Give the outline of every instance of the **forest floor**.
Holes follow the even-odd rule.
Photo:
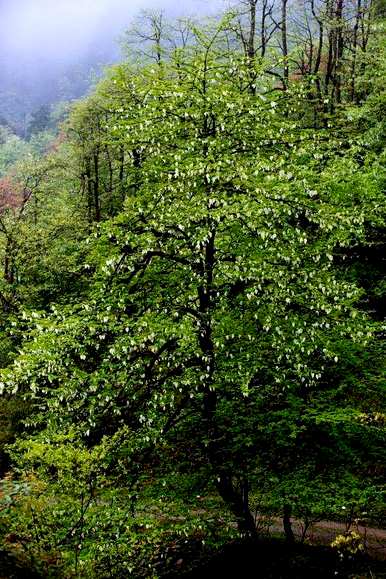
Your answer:
[[[355,525],[350,529],[359,533],[362,539],[367,554],[371,557],[379,560],[386,561],[386,530],[378,528],[368,527],[361,525]],[[337,535],[346,533],[346,524],[330,521],[320,521],[311,525],[307,533],[307,543],[314,545],[322,545],[326,546],[330,545]],[[280,519],[275,519],[269,529],[270,535],[283,535],[283,528]],[[301,540],[302,534],[302,522],[294,520],[292,524],[294,534],[297,540]]]
[[[302,526],[300,521],[293,521],[292,526],[297,542],[292,545],[285,542],[281,520],[277,518],[269,521],[257,521],[260,526],[268,533],[257,542],[248,544],[236,541],[225,546],[220,552],[212,553],[207,551],[205,555],[193,545],[187,546],[186,551],[175,558],[176,562],[170,573],[162,576],[169,579],[183,578],[188,579],[347,579],[386,579],[386,530],[382,529],[360,526],[354,528],[362,537],[366,553],[353,557],[340,558],[336,550],[329,546],[336,536],[345,532],[347,527],[343,524],[330,521],[321,521],[313,524],[308,530],[306,542],[301,542]],[[42,578],[25,568],[20,568],[17,561],[12,559],[7,553],[0,551],[0,579],[40,579]],[[188,568],[195,570],[189,572],[183,570]]]
[[[344,560],[339,558],[335,550],[330,547],[301,544],[289,545],[279,539],[266,539],[252,545],[233,544],[226,547],[217,555],[205,563],[197,566],[194,571],[184,575],[185,579],[314,579],[386,579],[386,566],[384,561],[378,561],[366,556],[362,556]],[[170,574],[170,579],[183,576],[178,574]]]
[[[336,536],[346,533],[346,524],[329,521],[322,521],[315,523],[308,529],[306,543],[301,542],[302,526],[300,521],[293,521],[293,529],[297,542],[293,545],[287,544],[284,539],[282,521],[278,518],[268,521],[259,521],[261,528],[265,528],[267,536],[256,543],[248,545],[235,542],[225,547],[222,551],[206,561],[197,564],[195,570],[185,575],[178,573],[171,573],[170,578],[183,576],[189,579],[244,579],[326,579],[386,579],[386,530],[358,525],[351,529],[360,534],[365,548],[365,553],[354,556],[340,557],[337,551],[330,546]]]

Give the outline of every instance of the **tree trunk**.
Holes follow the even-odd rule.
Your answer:
[[[285,536],[287,543],[292,544],[295,542],[295,537],[292,529],[291,516],[292,510],[290,505],[285,503],[283,513],[283,525]]]
[[[256,30],[256,6],[257,0],[249,0],[249,28],[248,37],[246,43],[246,54],[248,63],[249,71],[249,89],[251,94],[256,95],[256,88],[255,83],[256,79],[255,66],[256,50],[255,46]]]
[[[220,495],[229,508],[231,512],[235,517],[237,522],[240,533],[245,537],[252,539],[256,539],[258,535],[254,519],[250,511],[248,502],[245,499],[244,493],[240,493],[235,490],[232,480],[229,476],[223,474],[218,477],[217,488]]]
[[[330,85],[333,80],[334,71],[336,66],[336,33],[334,23],[335,14],[333,0],[327,0],[326,7],[327,17],[329,21],[328,44],[328,52],[324,85],[324,93],[325,97],[324,104],[324,113],[328,113],[328,99],[331,99],[330,107],[331,114],[334,111],[333,94],[330,95]]]
[[[11,285],[14,283],[15,279],[14,261],[15,245],[12,239],[8,237],[5,249],[4,266],[4,279],[6,283]]]
[[[113,166],[111,157],[108,145],[105,145],[105,147],[107,162],[109,175],[108,188],[108,192],[111,194],[113,191]]]
[[[248,41],[248,57],[250,61],[254,61],[255,57],[255,46],[256,24],[256,0],[250,0],[249,4],[250,8],[250,25]]]
[[[315,76],[316,96],[317,101],[315,105],[314,112],[314,122],[315,128],[317,128],[318,122],[318,113],[323,112],[323,97],[322,93],[321,80],[319,75],[322,57],[323,48],[324,40],[324,27],[323,22],[319,15],[317,15],[315,8],[315,4],[314,0],[311,0],[311,7],[313,16],[315,20],[318,24],[319,31],[318,32],[318,39],[316,51],[315,61],[312,72]]]
[[[205,179],[207,190],[207,210],[206,223],[208,230],[208,237],[201,247],[201,258],[197,270],[201,280],[198,289],[198,298],[200,321],[197,331],[197,338],[201,353],[203,371],[205,378],[203,389],[203,420],[208,441],[207,446],[207,457],[216,480],[216,485],[219,493],[236,519],[239,529],[243,536],[253,537],[257,536],[254,520],[249,508],[247,495],[243,498],[242,492],[237,492],[233,485],[231,468],[226,465],[226,458],[217,422],[217,394],[214,381],[215,367],[215,347],[213,339],[213,311],[215,306],[214,277],[216,262],[216,237],[217,221],[212,217],[211,192],[210,183]],[[216,119],[205,116],[203,127],[203,133],[204,137],[214,136],[216,132]],[[204,140],[203,151],[203,159],[208,156],[208,145]],[[205,75],[202,82],[203,91],[205,94],[207,88]]]
[[[93,192],[92,188],[91,167],[91,162],[89,156],[85,160],[85,181],[86,185],[87,205],[88,220],[90,227],[93,222],[92,208],[93,204]]]
[[[119,187],[122,201],[124,201],[125,197],[124,176],[124,168],[125,154],[124,147],[120,145],[119,152],[119,177],[118,175],[119,183]]]
[[[288,52],[287,26],[287,6],[288,0],[282,0],[282,12],[281,25],[282,41],[283,65],[283,84],[284,90],[288,88],[289,75]]]
[[[356,71],[357,52],[358,46],[358,37],[359,25],[361,16],[362,4],[362,0],[357,0],[355,23],[353,31],[353,36],[352,49],[353,53],[351,67],[350,95],[350,99],[353,103],[355,100],[355,93]]]
[[[343,0],[337,0],[336,11],[336,20],[337,24],[336,35],[336,55],[335,76],[335,80],[334,82],[335,86],[336,100],[339,105],[342,100],[341,91],[342,93],[342,70],[341,72],[342,65],[344,45],[343,32],[343,10],[344,4]]]
[[[312,12],[313,16],[318,24],[319,29],[318,40],[317,52],[316,54],[315,63],[313,71],[314,75],[318,75],[320,67],[323,47],[324,34],[324,30],[323,21],[316,15],[314,0],[312,0],[311,5]]]
[[[95,218],[96,222],[100,222],[101,218],[101,207],[99,193],[99,151],[97,150],[94,154],[93,158],[94,162],[94,198]]]

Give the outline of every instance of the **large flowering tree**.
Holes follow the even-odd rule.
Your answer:
[[[300,84],[285,92],[275,87],[256,63],[256,86],[250,90],[251,62],[233,51],[227,51],[227,34],[222,27],[213,35],[197,32],[192,46],[177,51],[167,64],[139,69],[119,67],[113,72],[111,95],[101,93],[108,112],[105,129],[106,143],[121,143],[129,162],[125,208],[115,219],[101,224],[89,241],[91,248],[87,270],[96,270],[94,287],[86,301],[37,319],[37,326],[13,367],[3,373],[3,389],[23,391],[36,407],[29,424],[43,430],[45,443],[58,432],[77,432],[79,443],[91,447],[109,439],[119,446],[118,460],[132,486],[154,458],[160,471],[186,469],[187,451],[194,466],[216,488],[236,518],[243,533],[256,534],[248,496],[257,472],[270,462],[275,444],[279,470],[291,469],[289,444],[321,421],[335,423],[338,415],[326,412],[318,393],[329,399],[326,372],[330,373],[349,343],[362,342],[370,337],[364,318],[355,307],[361,292],[335,267],[336,255],[363,235],[365,218],[373,204],[371,193],[361,199],[361,181],[357,180],[352,187],[334,184],[335,175],[329,168],[330,158],[341,145],[326,131],[306,127],[302,120],[307,104],[307,92]],[[351,408],[340,413],[360,427],[360,413]],[[308,458],[297,455],[302,465]]]

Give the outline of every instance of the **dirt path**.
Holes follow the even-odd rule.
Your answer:
[[[386,560],[386,529],[372,528],[359,525],[350,529],[357,531],[363,539],[367,553],[371,556],[379,560]],[[330,545],[337,535],[346,533],[346,527],[344,524],[330,521],[321,521],[311,525],[307,533],[307,542],[313,544]],[[269,528],[270,533],[283,535],[283,528],[280,519],[275,519],[273,523]],[[293,531],[297,539],[301,539],[302,535],[302,526],[300,521],[293,520],[292,525]]]

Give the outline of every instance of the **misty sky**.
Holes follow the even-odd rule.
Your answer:
[[[169,18],[182,15],[197,17],[219,13],[224,6],[225,0],[0,0],[0,125],[4,119],[21,134],[30,115],[42,105],[81,97],[89,89],[91,77],[104,65],[120,59],[119,40],[141,10],[162,9]]]
[[[171,15],[179,14],[200,15],[217,11],[222,4],[222,0],[0,0],[0,61],[30,63],[34,61],[58,62],[71,62],[94,50],[112,53],[118,37],[138,12],[143,9],[161,8]]]

